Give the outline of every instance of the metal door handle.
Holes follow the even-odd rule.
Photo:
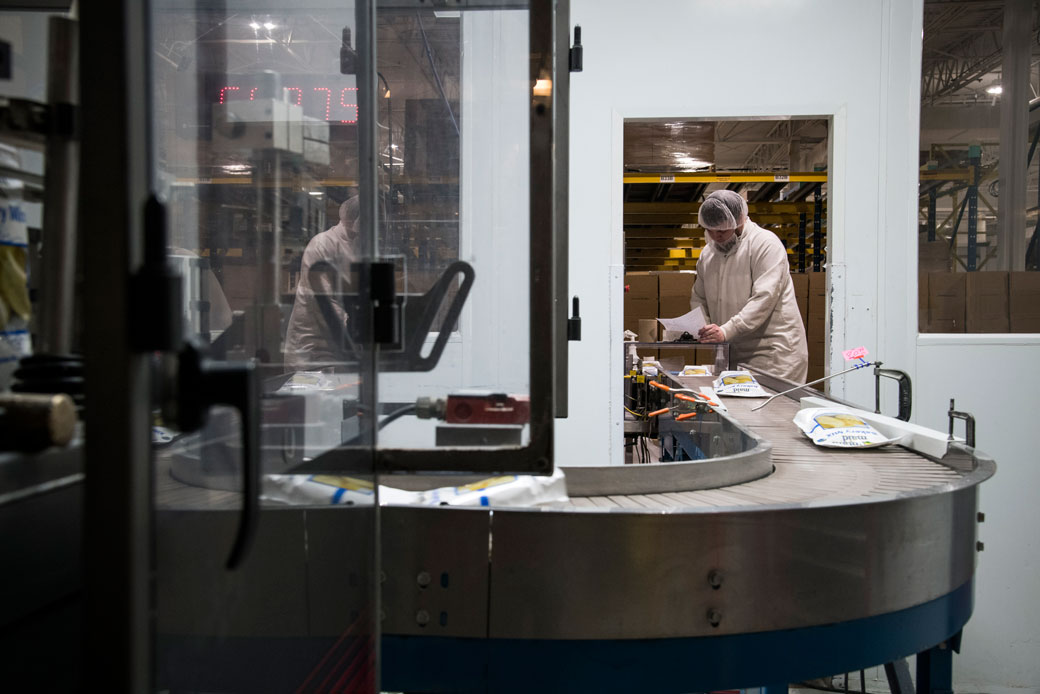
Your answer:
[[[209,358],[203,345],[196,340],[186,341],[179,354],[178,382],[175,419],[181,431],[194,431],[204,426],[210,406],[221,404],[232,406],[239,411],[241,423],[243,500],[240,519],[234,542],[226,565],[229,570],[238,569],[248,552],[258,526],[261,483],[261,467],[259,455],[260,420],[258,373],[255,360],[240,362],[218,362]]]

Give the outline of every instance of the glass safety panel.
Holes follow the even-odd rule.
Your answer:
[[[340,96],[357,96],[356,126],[361,142],[371,141],[371,150],[359,149],[357,181],[344,180],[311,191],[333,197],[339,208],[327,231],[307,239],[298,264],[289,271],[295,291],[283,346],[290,387],[315,389],[332,405],[322,411],[321,428],[339,438],[321,440],[327,450],[293,468],[295,472],[328,473],[354,469],[356,451],[375,441],[378,471],[543,472],[550,471],[552,356],[552,159],[553,49],[550,5],[494,1],[461,3],[451,10],[401,0],[381,2],[368,30],[375,35],[375,68],[366,74],[361,60],[369,57],[361,33],[343,37],[339,65],[356,77],[357,92],[341,90]],[[364,378],[370,365],[378,372],[378,382]]]
[[[152,152],[156,187],[166,204],[169,264],[184,278],[181,317],[184,330],[215,368],[254,359],[258,373],[260,512],[246,550],[237,563],[228,556],[244,521],[242,419],[236,410],[213,408],[201,430],[185,433],[161,419],[155,428],[157,533],[157,686],[162,691],[376,691],[377,678],[377,501],[371,440],[361,437],[356,422],[374,409],[361,401],[376,380],[364,335],[352,335],[352,311],[368,299],[367,274],[357,264],[371,253],[362,241],[359,212],[359,69],[357,16],[372,12],[351,2],[272,3],[241,0],[198,2],[153,0],[151,15]],[[352,454],[335,475],[293,474],[300,466],[344,445]]]
[[[381,348],[379,400],[385,418],[379,424],[378,446],[389,449],[519,449],[531,445],[531,294],[530,143],[532,91],[528,8],[515,5],[443,13],[414,2],[415,8],[380,9],[377,26],[381,117],[379,183],[383,210],[378,239],[380,253],[394,259],[398,289],[403,292],[401,343]]]

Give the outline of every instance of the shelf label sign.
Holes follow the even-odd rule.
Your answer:
[[[851,361],[855,359],[860,359],[865,358],[868,354],[868,350],[863,346],[847,350],[842,352],[843,356],[846,361]]]
[[[790,182],[790,175],[774,175],[774,182]]]
[[[660,175],[660,183],[674,183],[675,179],[674,175]]]

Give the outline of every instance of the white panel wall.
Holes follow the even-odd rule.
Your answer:
[[[939,344],[916,334],[916,185],[922,2],[893,0],[772,2],[765,0],[623,2],[619,0],[572,0],[572,22],[583,27],[585,70],[572,76],[570,205],[571,293],[582,297],[583,341],[571,344],[571,415],[557,426],[558,463],[583,464],[620,463],[620,351],[622,307],[622,126],[626,118],[725,118],[774,115],[829,116],[833,120],[830,171],[831,369],[841,366],[833,357],[841,347],[863,345],[890,367],[903,369],[914,376],[916,420],[943,429],[949,398],[978,415],[979,447],[998,460],[998,475],[984,487],[982,502],[988,518],[979,531],[987,546],[979,561],[976,614],[965,630],[962,654],[955,659],[957,691],[1040,691],[1040,600],[1036,530],[1040,490],[1040,454],[1028,443],[1040,385],[1039,340],[981,341],[966,336]],[[859,371],[833,387],[836,394],[864,404],[874,399],[869,374]],[[1015,366],[1015,386],[1004,389],[990,377]]]
[[[583,342],[572,345],[572,361],[583,368],[570,370],[570,384],[576,404],[570,419],[560,425],[559,448],[568,464],[601,463],[606,457],[620,463],[621,432],[609,403],[620,399],[620,357],[620,350],[606,348],[620,340],[620,330],[610,331],[611,321],[620,326],[622,283],[610,280],[623,263],[621,153],[625,118],[729,118],[755,116],[826,116],[833,120],[829,261],[836,290],[832,296],[832,353],[846,346],[866,345],[874,355],[878,352],[878,284],[883,272],[876,250],[884,210],[877,200],[893,162],[879,144],[889,126],[885,63],[895,44],[900,63],[892,78],[903,81],[903,92],[892,106],[905,115],[900,146],[906,147],[912,81],[904,62],[912,49],[912,4],[881,2],[832,2],[821,0],[777,4],[768,0],[628,3],[574,0],[572,20],[583,27],[586,70],[572,76],[570,223],[572,237],[571,292],[583,298]],[[845,392],[838,382],[837,393],[855,399],[872,398],[872,387],[861,373]],[[912,357],[913,339],[907,334],[904,347],[885,346],[903,357]],[[898,149],[898,162],[904,169],[914,150]],[[885,359],[895,367],[902,359]]]
[[[997,461],[997,475],[982,487],[980,507],[987,517],[977,532],[986,549],[978,555],[975,613],[965,630],[962,654],[955,659],[955,685],[966,690],[965,683],[992,694],[1007,691],[1040,692],[1040,542],[1036,531],[1040,528],[1040,452],[1036,444],[1040,404],[1040,339],[1034,336],[949,336],[923,335],[919,338],[916,403],[918,423],[945,431],[949,400],[955,397],[957,409],[975,414],[977,447]],[[958,421],[955,433],[963,434],[963,425]]]

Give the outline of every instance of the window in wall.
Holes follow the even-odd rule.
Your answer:
[[[979,3],[924,1],[922,68],[919,197],[919,331],[933,333],[1040,332],[1040,190],[1038,184],[1040,125],[1040,16],[1030,0]]]
[[[826,304],[826,255],[829,130],[828,119],[779,117],[763,119],[693,120],[674,119],[626,120],[624,134],[624,209],[625,269],[624,328],[636,333],[642,343],[666,339],[655,319],[675,317],[688,312],[697,261],[705,244],[705,232],[696,224],[699,206],[706,196],[721,188],[737,191],[748,201],[750,220],[776,234],[786,246],[810,350],[808,380],[824,376]],[[714,355],[701,350],[687,354],[671,349],[644,349],[645,355],[660,358],[665,367],[714,362]]]

